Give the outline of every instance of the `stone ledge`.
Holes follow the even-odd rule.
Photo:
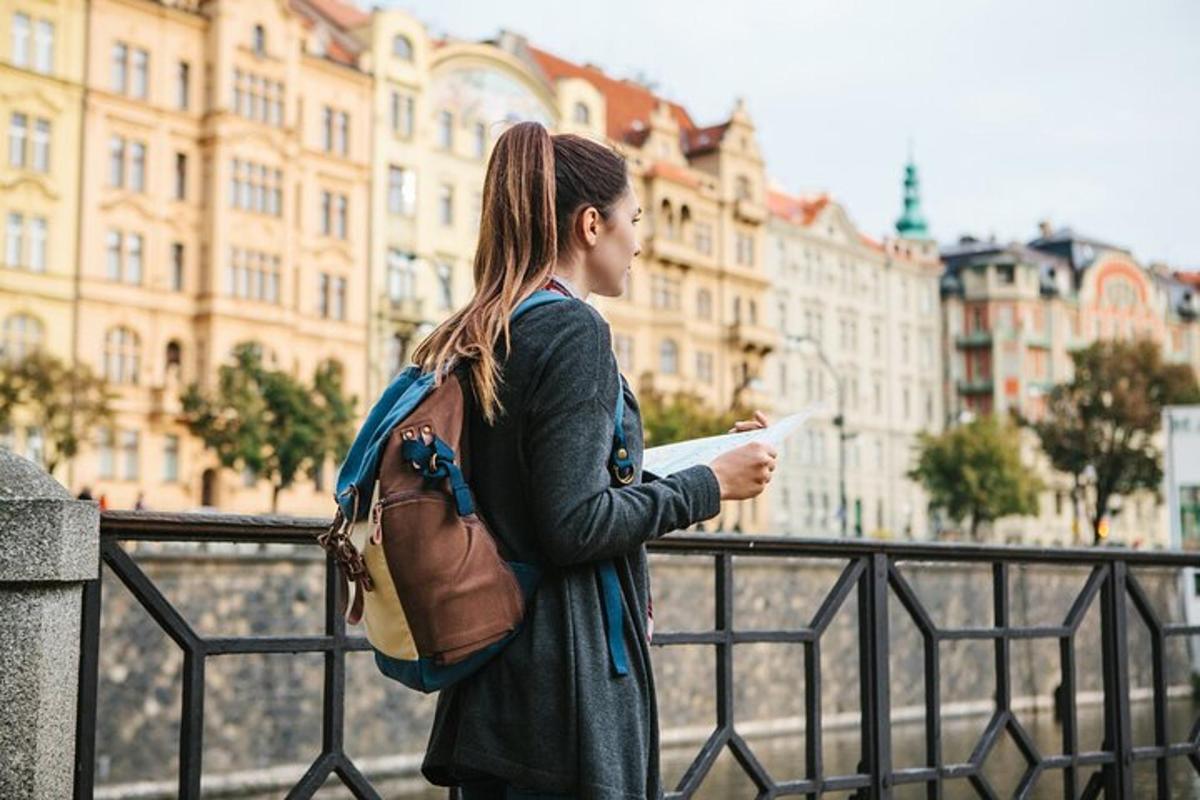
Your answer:
[[[0,586],[9,583],[52,582],[80,582],[97,578],[99,562],[99,510],[95,502],[74,500],[68,497],[42,499],[0,498]]]

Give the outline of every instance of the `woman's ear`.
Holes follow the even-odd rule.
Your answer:
[[[601,225],[603,220],[595,206],[587,206],[577,214],[577,233],[581,242],[587,247],[594,247],[597,242]]]

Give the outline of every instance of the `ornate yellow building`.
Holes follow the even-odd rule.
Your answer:
[[[5,135],[0,174],[0,359],[18,358],[37,347],[68,361],[76,338],[73,309],[78,248],[80,157],[86,16],[84,4],[70,0],[13,0],[0,11],[0,119]],[[45,447],[42,432],[20,416],[6,429],[0,431],[0,446],[8,446],[38,461]],[[66,479],[65,469],[58,477]]]

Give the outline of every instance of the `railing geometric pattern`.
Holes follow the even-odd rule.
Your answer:
[[[1193,724],[1187,742],[1168,742],[1165,660],[1168,638],[1200,634],[1200,627],[1162,621],[1130,567],[1200,567],[1200,555],[1112,549],[1074,550],[716,535],[666,537],[649,544],[654,553],[711,557],[715,581],[715,619],[711,630],[657,632],[654,646],[711,645],[715,656],[716,727],[668,797],[691,797],[700,787],[722,751],[727,748],[763,798],[802,796],[811,798],[849,790],[864,798],[888,798],[899,785],[922,784],[927,798],[946,798],[946,781],[965,778],[981,798],[998,798],[983,766],[1002,735],[1009,735],[1027,764],[1013,796],[1028,797],[1042,774],[1061,769],[1064,798],[1132,798],[1134,763],[1153,761],[1158,798],[1168,798],[1168,761],[1186,758],[1200,772],[1200,720]],[[178,786],[180,798],[200,798],[206,659],[228,654],[323,653],[322,752],[286,797],[310,798],[334,773],[357,799],[380,796],[344,751],[345,653],[369,649],[363,637],[348,636],[338,606],[339,585],[332,560],[327,559],[323,636],[199,636],[118,543],[131,540],[315,544],[315,535],[325,529],[324,521],[226,515],[184,515],[108,512],[101,519],[101,559],[184,654]],[[736,728],[734,647],[753,643],[794,643],[804,650],[805,755],[803,779],[776,782]],[[846,565],[806,626],[773,630],[740,630],[734,621],[735,556],[814,558],[840,560]],[[821,639],[852,593],[857,603],[861,761],[853,774],[828,774],[822,760]],[[991,641],[995,653],[994,713],[965,763],[944,763],[942,751],[939,644],[958,640]],[[891,751],[889,604],[895,600],[907,612],[921,636],[924,659],[925,765],[894,770]],[[1061,754],[1044,756],[1012,710],[1011,642],[1031,639],[1057,640],[1063,703]],[[904,562],[972,562],[991,566],[993,625],[984,627],[938,627],[903,574]],[[1085,564],[1091,571],[1060,625],[1011,626],[1008,575],[1012,564]],[[91,798],[94,785],[95,730],[100,640],[100,579],[87,583],[84,593],[76,763],[75,799]],[[1087,612],[1099,602],[1105,737],[1099,750],[1080,751],[1076,697],[1076,634]],[[1133,747],[1130,716],[1127,613],[1131,604],[1150,632],[1154,745]],[[1097,768],[1081,786],[1080,770]]]

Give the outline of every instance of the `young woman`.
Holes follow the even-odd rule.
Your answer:
[[[462,786],[464,798],[656,798],[661,796],[657,710],[647,637],[649,594],[645,541],[717,515],[721,499],[746,499],[761,494],[775,467],[775,450],[761,444],[746,445],[712,462],[643,483],[640,468],[643,440],[637,401],[618,373],[608,324],[584,299],[590,294],[618,297],[639,246],[635,228],[641,212],[622,156],[602,144],[574,135],[551,135],[538,123],[520,123],[500,136],[488,165],[474,272],[476,293],[468,304],[435,330],[414,353],[417,365],[462,379],[473,396],[467,431],[476,504],[508,557],[543,565],[545,576],[529,606],[523,630],[502,653],[469,679],[441,692],[422,770],[437,785]],[[626,667],[622,675],[611,660],[597,562],[614,559],[623,602]],[[635,466],[633,482],[619,486],[608,469],[618,391],[624,392],[627,448]],[[576,299],[538,306],[509,326],[509,316],[521,300],[544,287]],[[737,427],[765,424],[760,416]]]

